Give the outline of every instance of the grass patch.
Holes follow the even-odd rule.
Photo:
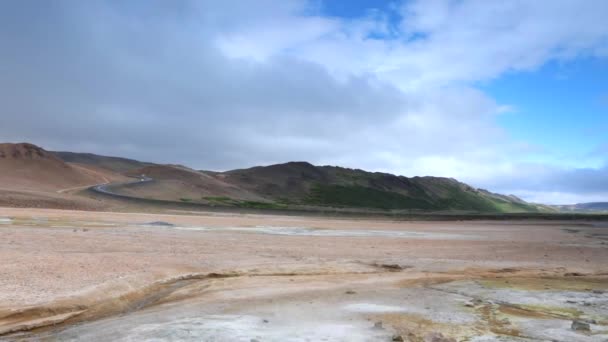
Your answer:
[[[479,212],[496,213],[518,213],[539,212],[538,208],[532,205],[521,203],[510,202],[500,199],[487,197],[479,193],[467,191],[457,187],[449,188],[448,197],[439,201],[440,206],[447,209],[466,210],[470,210]]]
[[[321,185],[317,184],[312,187],[308,197],[303,201],[308,204],[332,206],[373,208],[382,209],[433,209],[436,207],[427,201],[418,199],[414,199],[398,193],[386,191],[355,185],[350,186],[336,185]]]
[[[302,203],[307,204],[323,206],[382,209],[387,210],[406,210],[410,209],[419,210],[446,210],[469,211],[483,213],[511,213],[540,212],[536,206],[522,203],[513,203],[503,200],[488,197],[478,192],[467,191],[457,186],[445,185],[447,192],[443,194],[441,199],[429,197],[423,190],[414,186],[408,191],[408,195],[393,191],[383,190],[382,184],[377,184],[373,187],[353,184],[349,185],[334,185],[314,184],[309,193]]]
[[[233,201],[231,198],[223,196],[210,196],[206,197],[203,197],[203,199],[210,201],[218,202]]]
[[[203,197],[204,200],[208,201],[212,204],[232,206],[235,206],[243,208],[268,209],[286,209],[287,205],[283,203],[268,202],[250,201],[244,201],[238,200],[223,196],[209,196],[207,197]]]
[[[506,213],[508,212],[512,213],[523,212],[539,212],[540,210],[536,206],[528,204],[520,203],[509,202],[497,200],[494,200],[494,205],[498,211]]]
[[[246,208],[265,209],[286,209],[287,205],[279,203],[269,202],[246,201],[241,201],[236,204],[240,207]]]
[[[439,206],[446,209],[471,210],[481,212],[501,212],[492,201],[474,193],[470,193],[458,188],[454,188],[449,191],[447,198],[439,201]]]
[[[233,206],[238,205],[239,201],[225,196],[208,196],[206,197],[202,197],[202,199],[207,201],[211,204],[214,205],[218,205]]]

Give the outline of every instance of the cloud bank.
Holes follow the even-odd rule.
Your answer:
[[[608,197],[607,169],[570,170],[550,165],[531,165],[524,162],[533,148],[512,138],[496,122],[496,117],[509,109],[509,104],[498,103],[477,87],[478,82],[490,81],[506,73],[530,71],[552,60],[569,60],[583,56],[601,58],[608,56],[608,25],[602,13],[608,13],[607,1],[409,1],[385,11],[373,11],[359,19],[324,16],[321,3],[294,0],[274,1],[155,1],[151,3],[65,0],[50,2],[28,1],[4,1],[0,3],[0,102],[2,106],[0,137],[5,141],[31,141],[49,149],[93,152],[219,170],[303,159],[318,164],[335,164],[407,175],[430,175],[454,177],[496,191],[512,192],[539,201]]]

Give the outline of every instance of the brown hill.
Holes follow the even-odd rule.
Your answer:
[[[124,174],[134,177],[145,176],[153,179],[152,182],[140,184],[137,183],[118,187],[113,187],[113,191],[121,194],[139,197],[177,201],[182,201],[208,203],[219,197],[235,199],[247,201],[264,201],[264,198],[258,195],[205,173],[177,165],[151,165],[138,169],[129,171]]]
[[[288,163],[234,170],[221,173],[215,173],[215,177],[229,183],[271,199],[277,199],[282,198],[295,199],[304,197],[309,193],[313,184],[318,183],[326,183],[331,181],[329,175],[321,169],[307,162],[288,162]]]
[[[475,188],[451,178],[431,177],[407,177],[384,173],[330,166],[316,166],[306,162],[294,162],[221,172],[198,171],[179,165],[163,165],[143,163],[134,160],[78,153],[60,152],[52,153],[33,145],[24,144],[0,144],[0,189],[39,192],[62,191],[99,183],[112,182],[111,191],[121,194],[145,198],[247,207],[278,208],[303,206],[387,209],[392,210],[456,211],[477,212],[533,212],[543,210],[540,206],[530,204],[514,196],[506,196]],[[152,178],[147,182],[129,182],[126,176],[137,177],[142,175]],[[67,159],[78,163],[65,163]],[[122,175],[114,171],[124,171]]]
[[[153,165],[152,163],[148,163],[126,158],[114,157],[99,155],[88,153],[81,153],[57,151],[55,152],[51,152],[62,160],[69,163],[76,163],[82,165],[89,165],[119,173],[123,173],[144,167],[149,165]]]
[[[8,143],[0,144],[0,188],[14,190],[52,191],[104,182],[104,177],[94,172],[88,171],[73,165],[69,165],[51,153],[37,146],[27,143],[20,143],[16,144]]]

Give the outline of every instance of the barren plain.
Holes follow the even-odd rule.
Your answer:
[[[608,225],[595,222],[474,222],[421,222],[258,215],[170,212],[163,214],[114,213],[37,209],[1,208],[0,219],[0,340],[51,341],[128,341],[132,340],[253,341],[602,341],[608,340]]]

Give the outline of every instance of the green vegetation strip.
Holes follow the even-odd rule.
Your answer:
[[[348,207],[387,209],[437,209],[434,205],[424,200],[414,199],[398,193],[379,190],[361,186],[323,185],[314,185],[309,195],[304,201],[306,204]]]

